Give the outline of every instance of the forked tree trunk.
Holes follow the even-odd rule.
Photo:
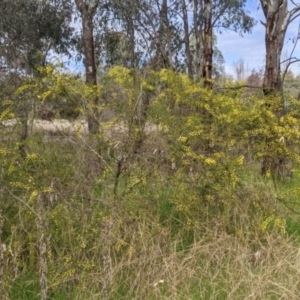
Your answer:
[[[97,85],[97,80],[95,60],[94,47],[93,24],[93,20],[99,1],[90,1],[90,4],[86,4],[86,1],[82,0],[75,0],[77,7],[81,14],[82,19],[83,41],[84,52],[85,60],[86,82],[88,85],[95,86]],[[97,115],[98,115],[97,102],[97,98],[95,98],[92,104],[92,106],[88,114],[88,129],[91,134],[97,134],[99,127]]]
[[[266,96],[278,95],[282,94],[282,84],[280,62],[283,45],[287,28],[291,21],[298,16],[300,8],[299,6],[295,6],[294,10],[288,11],[287,0],[267,0],[261,0],[261,5],[266,19],[265,28],[266,62],[263,86],[263,91]],[[264,175],[269,171],[274,175],[281,177],[286,177],[286,175],[291,173],[291,164],[288,158],[284,155],[274,156],[269,149],[262,163],[262,174]],[[278,118],[283,114],[284,106],[283,98],[281,96],[278,104],[278,97],[266,97],[266,105]],[[267,136],[266,144],[273,144],[273,139]]]
[[[204,55],[203,70],[202,74],[204,81],[204,87],[210,89],[212,89],[212,59],[213,55],[212,42],[212,5],[211,0],[205,0],[204,17]]]

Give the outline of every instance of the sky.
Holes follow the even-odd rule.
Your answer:
[[[257,70],[264,69],[265,61],[265,28],[260,21],[266,21],[258,0],[248,0],[247,8],[251,15],[256,19],[257,23],[254,27],[251,34],[246,34],[242,37],[237,33],[230,31],[225,31],[221,34],[217,34],[218,38],[217,46],[221,51],[225,60],[225,69],[226,73],[234,75],[234,71],[233,64],[243,58],[246,68],[249,74],[254,67]],[[282,53],[283,59],[289,57],[289,56],[294,45],[290,39],[298,35],[299,19],[289,25]],[[291,69],[294,73],[296,75],[300,74],[300,63],[296,63],[291,66]],[[300,40],[293,55],[300,58]],[[294,7],[291,2],[289,4],[289,10]]]

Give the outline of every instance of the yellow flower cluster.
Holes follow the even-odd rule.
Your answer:
[[[5,110],[1,112],[0,117],[0,121],[1,121],[14,118],[15,117],[14,113],[12,113],[10,109],[5,109]]]
[[[207,158],[206,158],[204,162],[206,163],[204,164],[211,165],[216,165],[216,160],[210,157],[209,157]]]
[[[285,235],[286,233],[286,223],[285,219],[278,217],[274,216],[276,215],[271,215],[262,223],[261,228],[264,232],[265,231],[269,228],[272,229],[272,228],[276,229],[277,228],[282,235]]]

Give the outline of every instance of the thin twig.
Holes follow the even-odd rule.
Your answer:
[[[22,199],[12,193],[8,188],[4,187],[4,189],[6,189],[12,197],[24,204],[35,216],[39,216],[38,215],[33,209],[33,208],[28,205],[28,203],[27,203]]]
[[[258,86],[244,85],[239,85],[241,86],[231,87],[222,87],[212,89],[214,90],[235,90],[243,88],[261,89],[262,89],[262,86]]]
[[[300,34],[300,21],[298,27],[298,32],[296,42],[295,40],[294,46],[290,54],[290,55],[289,59],[288,59],[284,61],[288,61],[288,62],[285,69],[283,73],[282,82],[284,82],[286,74],[287,74],[288,69],[292,63],[294,63],[300,60],[295,58],[297,60],[293,61],[292,62],[293,57],[292,57],[298,42]]]
[[[0,209],[0,300],[2,300],[2,296],[4,293],[3,276],[4,278],[4,246],[2,242],[2,237],[3,229],[2,231],[3,225],[3,219],[2,210]]]

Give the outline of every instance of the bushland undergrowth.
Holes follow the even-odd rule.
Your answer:
[[[298,165],[299,161],[299,103],[291,98],[289,109],[279,118],[272,107],[265,105],[265,100],[252,96],[244,97],[242,90],[213,93],[192,82],[187,76],[176,74],[169,70],[145,74],[119,67],[113,68],[104,79],[97,91],[87,87],[79,80],[61,72],[52,65],[40,70],[41,77],[28,80],[11,95],[2,96],[0,122],[16,117],[14,101],[35,101],[34,107],[57,101],[68,103],[82,116],[93,111],[92,99],[99,98],[100,133],[89,136],[81,136],[79,119],[77,133],[63,136],[60,140],[43,138],[46,133],[33,133],[24,140],[19,139],[22,124],[9,128],[2,125],[0,151],[0,222],[0,285],[2,299],[275,299],[298,299],[300,290],[299,217]],[[285,168],[294,172],[283,173],[269,165],[263,177],[259,165],[265,159],[284,159],[289,163]],[[98,157],[97,171],[91,163],[90,156]],[[119,129],[110,134],[105,130],[117,125]],[[34,111],[29,110],[29,120],[34,117]],[[20,142],[23,146],[24,152],[20,154]]]

